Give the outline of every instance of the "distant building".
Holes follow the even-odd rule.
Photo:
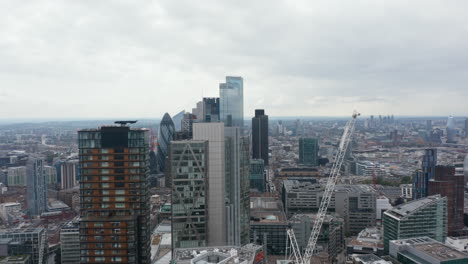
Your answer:
[[[367,185],[336,185],[329,207],[329,210],[338,214],[345,222],[345,231],[353,234],[357,234],[367,227],[375,225],[376,221],[376,194],[374,189]],[[320,203],[324,193],[324,186],[319,184],[314,184],[310,182],[300,182],[296,180],[285,180],[283,183],[282,197],[287,215],[291,216],[296,213],[315,213],[319,210]]]
[[[251,217],[250,222],[250,236],[251,242],[261,245],[266,245],[268,255],[281,255],[285,254],[287,236],[286,231],[288,227],[288,222],[285,214],[277,197],[251,197],[251,206],[250,213]]]
[[[169,114],[166,112],[160,124],[158,138],[158,146],[156,155],[158,166],[160,172],[165,172],[166,159],[170,142],[174,139],[175,131],[175,127],[173,122]]]
[[[78,181],[79,167],[79,161],[77,160],[69,160],[61,163],[60,168],[60,185],[61,189],[69,189],[74,187],[78,185]]]
[[[47,253],[48,248],[47,239],[44,244],[42,238],[46,230],[43,228],[31,228],[27,229],[0,229],[0,239],[12,239],[12,241],[17,243],[18,246],[13,250],[16,252],[10,255],[30,255],[33,264],[39,263],[40,250],[44,247],[44,253],[43,257],[44,263],[48,254]]]
[[[468,254],[459,251],[449,247],[440,242],[428,237],[416,237],[418,238],[413,238],[390,241],[389,248],[389,255],[402,263],[409,263],[424,264],[428,263],[435,264],[447,264],[468,263]]]
[[[22,166],[18,167],[9,167],[7,170],[7,180],[6,184],[11,187],[14,186],[26,186],[27,180],[27,171],[26,167]]]
[[[451,166],[436,166],[435,171],[435,176],[428,182],[428,195],[434,195],[439,194],[443,197],[447,197],[447,203],[448,235],[454,236],[464,228],[464,188],[464,175],[455,175],[455,168]]]
[[[16,202],[12,202],[8,203],[4,203],[0,204],[0,218],[7,224],[14,222],[19,222],[24,219],[22,214],[21,211],[21,204]]]
[[[259,191],[260,192],[266,192],[266,184],[264,160],[260,159],[253,159],[251,160],[250,161],[250,189],[255,189]]]
[[[373,254],[367,254],[363,255],[359,254],[360,255],[352,255],[352,264],[392,264],[392,262],[391,261],[387,261]]]
[[[268,115],[265,115],[264,109],[255,109],[255,117],[252,118],[252,159],[264,159],[264,165],[267,166],[269,165],[269,154],[268,147],[269,149],[268,129],[269,131]]]
[[[29,157],[27,164],[27,199],[28,211],[29,215],[34,216],[41,215],[42,213],[47,211],[47,189],[46,178],[44,172],[44,160],[41,158]]]
[[[181,122],[184,116],[185,112],[185,110],[183,110],[178,113],[174,115],[173,115],[172,119],[174,124],[174,127],[176,132],[181,131]]]
[[[199,141],[191,140],[189,141],[172,141],[170,145],[169,156],[169,162],[171,177],[173,183],[171,192],[172,208],[172,249],[180,248],[202,247],[207,245],[208,229],[207,219],[208,211],[208,198],[207,194],[208,178],[208,141]]]
[[[314,138],[300,138],[299,141],[299,163],[304,165],[311,166],[318,166],[318,152],[319,150],[318,139]]]
[[[347,255],[356,254],[374,254],[378,256],[384,256],[384,246],[382,232],[381,228],[374,227],[370,227],[363,230],[359,233],[357,237],[350,240],[347,244]]]
[[[61,228],[60,235],[61,264],[80,264],[80,242],[79,227],[79,223],[78,219],[69,222]]]
[[[417,171],[413,178],[413,184],[414,188],[413,193],[413,199],[417,199],[422,198],[427,196],[428,184],[429,180],[433,178],[435,173],[435,168],[437,164],[437,149],[426,149],[422,158],[422,169]]]
[[[344,220],[340,218],[327,214],[323,222],[317,242],[316,247],[317,252],[324,252],[328,254],[330,262],[336,260],[337,256],[344,250],[345,243],[344,228]],[[290,226],[293,228],[299,247],[302,253],[307,246],[314,224],[317,218],[317,214],[295,214],[289,221]]]
[[[446,245],[456,249],[463,252],[468,253],[468,236],[463,236],[461,237],[448,237],[446,238],[445,243]]]
[[[455,121],[453,117],[454,116],[449,116],[447,122],[446,132],[447,138],[447,143],[454,143],[456,142],[455,137],[456,136]]]
[[[200,121],[207,122],[216,122],[220,121],[220,99],[218,98],[203,98],[203,116],[199,117],[196,118],[200,120]]]
[[[390,202],[390,201],[387,197],[383,196],[381,196],[377,198],[376,203],[376,209],[377,207],[376,215],[376,219],[378,220],[382,220],[382,216],[384,212],[388,210],[393,208],[393,207]]]
[[[391,240],[428,236],[438,241],[443,242],[447,235],[447,198],[435,195],[415,200],[410,202],[396,207],[385,212],[383,217],[384,237],[384,241],[385,251],[388,252],[389,248],[389,244]]]
[[[51,166],[44,166],[44,172],[46,180],[46,184],[56,184],[58,181],[57,176],[57,172],[55,167]]]
[[[243,81],[242,77],[238,77],[226,76],[226,82],[219,85],[220,93],[220,111],[221,121],[225,123],[227,127],[228,126],[234,126],[238,127],[242,130],[244,126],[244,115],[243,111],[244,107],[243,102]]]
[[[14,256],[0,257],[0,264],[33,264],[31,259],[30,256],[26,255],[16,255],[18,256]]]
[[[172,264],[199,264],[203,263],[218,264],[230,264],[234,263],[239,264],[265,264],[266,256],[262,246],[252,244],[248,244],[241,247],[223,246],[209,247],[178,249],[174,250],[172,260]]]

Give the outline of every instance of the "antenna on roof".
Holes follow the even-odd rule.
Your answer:
[[[138,121],[136,120],[132,120],[134,121],[117,121],[113,122],[116,124],[120,124],[122,126],[126,126],[128,124],[134,124]]]

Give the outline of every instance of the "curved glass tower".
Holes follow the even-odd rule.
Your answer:
[[[158,137],[157,159],[158,168],[160,172],[165,172],[165,161],[168,154],[169,143],[173,140],[175,133],[175,127],[173,122],[169,114],[165,113],[161,122],[160,125]]]

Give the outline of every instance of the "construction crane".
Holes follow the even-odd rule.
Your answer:
[[[293,230],[291,227],[287,231],[287,232],[291,246],[292,256],[295,264],[309,264],[310,260],[313,255],[320,232],[323,223],[330,203],[333,192],[339,176],[341,167],[345,157],[347,148],[351,140],[352,135],[354,131],[356,119],[360,114],[354,111],[352,115],[352,119],[347,122],[338,148],[338,152],[336,155],[335,160],[332,166],[319,209],[312,230],[308,243],[302,256]]]

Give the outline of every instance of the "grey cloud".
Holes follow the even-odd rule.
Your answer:
[[[17,91],[23,95],[23,101],[13,102],[7,111],[0,111],[0,119],[13,113],[26,117],[40,114],[52,117],[106,115],[148,117],[160,117],[165,112],[174,112],[192,107],[201,95],[216,96],[218,84],[227,75],[241,75],[245,78],[246,115],[252,114],[254,108],[265,107],[270,115],[344,115],[356,108],[372,112],[385,112],[399,114],[467,114],[463,104],[468,98],[468,53],[468,18],[464,13],[468,6],[466,1],[305,1],[214,1],[165,0],[159,1],[49,1],[5,1],[0,4],[0,83],[10,92]],[[52,103],[48,113],[36,113],[27,103],[39,97]],[[126,106],[111,111],[117,101]],[[423,106],[436,103],[443,106],[427,109]],[[69,111],[62,110],[77,103],[87,107],[70,107]]]

